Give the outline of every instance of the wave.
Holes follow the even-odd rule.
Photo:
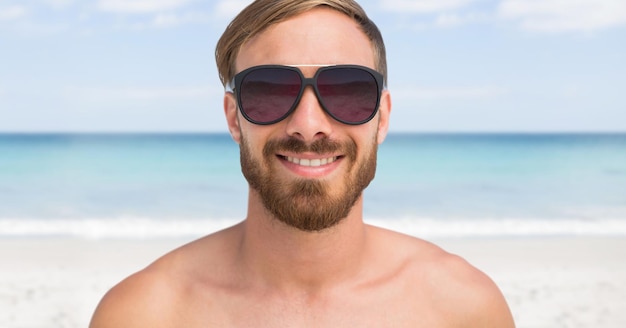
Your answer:
[[[448,219],[409,217],[401,218],[374,218],[366,221],[367,223],[422,238],[457,237],[503,237],[526,236],[626,236],[626,218],[602,219],[551,219],[529,218],[481,219]],[[189,238],[198,237],[215,232],[237,223],[241,219],[223,218],[191,219],[159,219],[135,217],[119,217],[113,218],[70,219],[48,219],[0,218],[0,237],[73,237],[91,239],[121,238],[126,239],[174,238]]]

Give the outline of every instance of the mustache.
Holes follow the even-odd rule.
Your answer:
[[[299,139],[292,137],[288,137],[290,138],[278,140],[276,139],[268,141],[264,146],[263,153],[266,158],[273,156],[278,152],[282,151],[289,152],[300,153],[309,152],[317,154],[342,153],[347,157],[352,160],[356,159],[357,147],[353,140],[341,142],[327,138],[319,139],[309,144]]]

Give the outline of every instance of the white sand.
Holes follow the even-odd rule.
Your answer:
[[[505,293],[519,328],[591,327],[616,328],[626,327],[626,237],[579,237],[547,238],[543,237],[510,239],[456,239],[434,240],[449,251],[463,256],[492,277]],[[123,278],[147,265],[159,256],[185,242],[185,240],[155,240],[141,241],[56,239],[0,239],[0,328],[86,327],[97,302],[107,290]]]
[[[568,327],[613,328],[626,327],[626,237],[577,237],[575,238],[530,238],[507,240],[468,240],[444,241],[439,244],[452,252],[462,255],[473,264],[491,276],[500,287],[508,301],[516,321],[517,326],[521,328],[551,328]]]

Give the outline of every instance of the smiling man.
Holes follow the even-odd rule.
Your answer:
[[[367,225],[363,221],[363,191],[375,176],[377,148],[387,134],[391,105],[390,93],[386,88],[386,61],[383,41],[377,28],[355,2],[346,0],[258,0],[242,11],[228,27],[217,45],[216,56],[221,78],[226,87],[224,109],[229,131],[240,147],[242,171],[250,185],[247,217],[242,223],[198,240],[171,252],[113,288],[102,300],[92,320],[91,327],[478,327],[514,327],[508,307],[499,290],[489,278],[463,260],[423,240]]]

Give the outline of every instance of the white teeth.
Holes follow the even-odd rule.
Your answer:
[[[337,160],[337,158],[336,157],[323,159],[311,159],[313,160],[306,159],[302,159],[291,157],[287,157],[287,160],[292,163],[302,166],[311,167],[318,167],[324,165],[330,164]]]

